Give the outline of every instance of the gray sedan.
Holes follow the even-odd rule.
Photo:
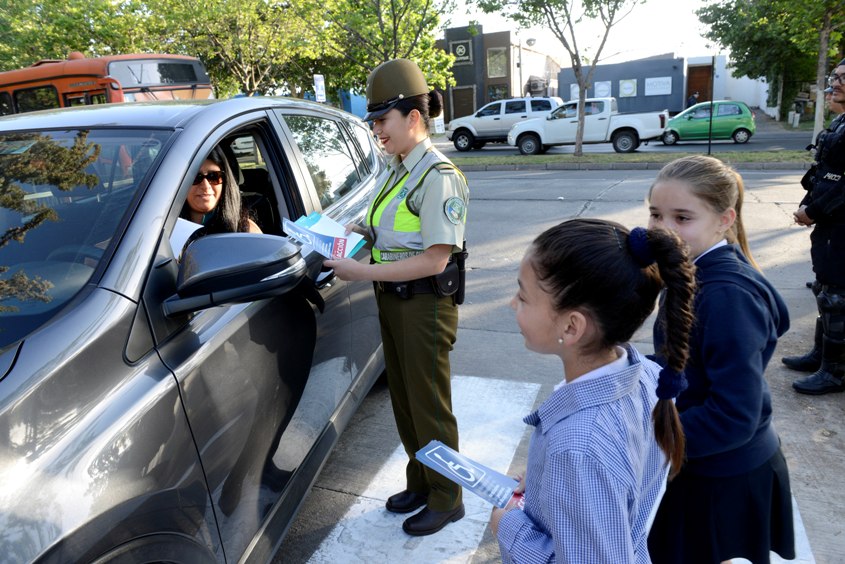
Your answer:
[[[284,236],[282,220],[318,211],[342,223],[361,220],[384,160],[365,125],[354,116],[319,105],[283,99],[244,98],[214,102],[114,105],[0,118],[0,556],[8,562],[213,562],[266,561],[274,554],[296,511],[345,425],[384,367],[371,283],[344,283],[323,268],[321,257]],[[178,216],[204,158],[221,146],[238,181],[243,203],[265,234],[218,234],[195,237],[197,226]],[[364,249],[355,258],[369,260]]]

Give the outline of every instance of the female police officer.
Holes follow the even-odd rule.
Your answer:
[[[381,64],[369,75],[367,85],[368,112],[364,119],[373,122],[373,131],[393,159],[377,183],[378,189],[370,203],[365,233],[373,244],[371,264],[365,265],[351,259],[325,262],[343,280],[374,280],[391,398],[398,431],[409,460],[406,469],[406,489],[388,499],[385,508],[394,513],[409,513],[425,505],[425,509],[403,521],[403,531],[414,536],[428,535],[465,516],[460,486],[418,463],[413,455],[434,438],[458,450],[457,422],[452,412],[449,354],[455,342],[458,320],[457,305],[463,282],[458,264],[464,237],[468,190],[464,177],[445,156],[434,148],[428,136],[429,119],[441,113],[442,99],[438,93],[430,90],[419,67],[408,59],[396,59]]]
[[[816,145],[816,162],[802,181],[807,193],[794,215],[797,224],[814,227],[811,236],[811,257],[816,279],[815,290],[819,312],[814,349],[804,356],[786,358],[783,363],[792,368],[816,372],[792,383],[793,388],[800,393],[815,395],[845,391],[845,120],[840,116],[833,121],[830,126],[819,135]],[[842,59],[829,77],[832,102],[845,103],[845,59]]]

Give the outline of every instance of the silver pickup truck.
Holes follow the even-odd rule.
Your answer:
[[[583,143],[588,144],[611,142],[615,151],[622,153],[634,151],[644,141],[655,140],[661,137],[669,117],[668,111],[619,114],[615,98],[588,98],[585,102],[585,115]],[[552,111],[547,117],[526,120],[516,123],[509,131],[507,141],[511,146],[517,146],[522,154],[539,154],[544,152],[550,147],[559,145],[574,144],[577,130],[577,100],[565,104]]]

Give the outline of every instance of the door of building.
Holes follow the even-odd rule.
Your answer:
[[[711,100],[712,65],[703,65],[701,66],[688,67],[687,84],[687,97],[697,91],[699,92],[698,103]]]
[[[464,87],[456,87],[452,88],[452,114],[451,119],[471,115],[475,112],[475,88],[472,86],[466,86]]]

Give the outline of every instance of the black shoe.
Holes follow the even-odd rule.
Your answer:
[[[434,534],[439,531],[448,524],[459,520],[464,517],[465,513],[464,505],[462,504],[452,510],[441,512],[431,510],[427,507],[418,513],[410,517],[403,522],[403,530],[408,534],[414,536],[422,536]]]
[[[792,387],[799,393],[811,395],[821,395],[829,393],[841,392],[845,391],[845,383],[839,378],[827,371],[822,369],[807,377],[792,383]]]
[[[812,373],[820,369],[821,363],[821,352],[815,348],[805,355],[788,357],[782,357],[782,363],[788,368],[796,371]]]
[[[409,513],[423,506],[427,503],[427,495],[405,490],[401,492],[389,497],[385,505],[387,510],[394,513]]]

